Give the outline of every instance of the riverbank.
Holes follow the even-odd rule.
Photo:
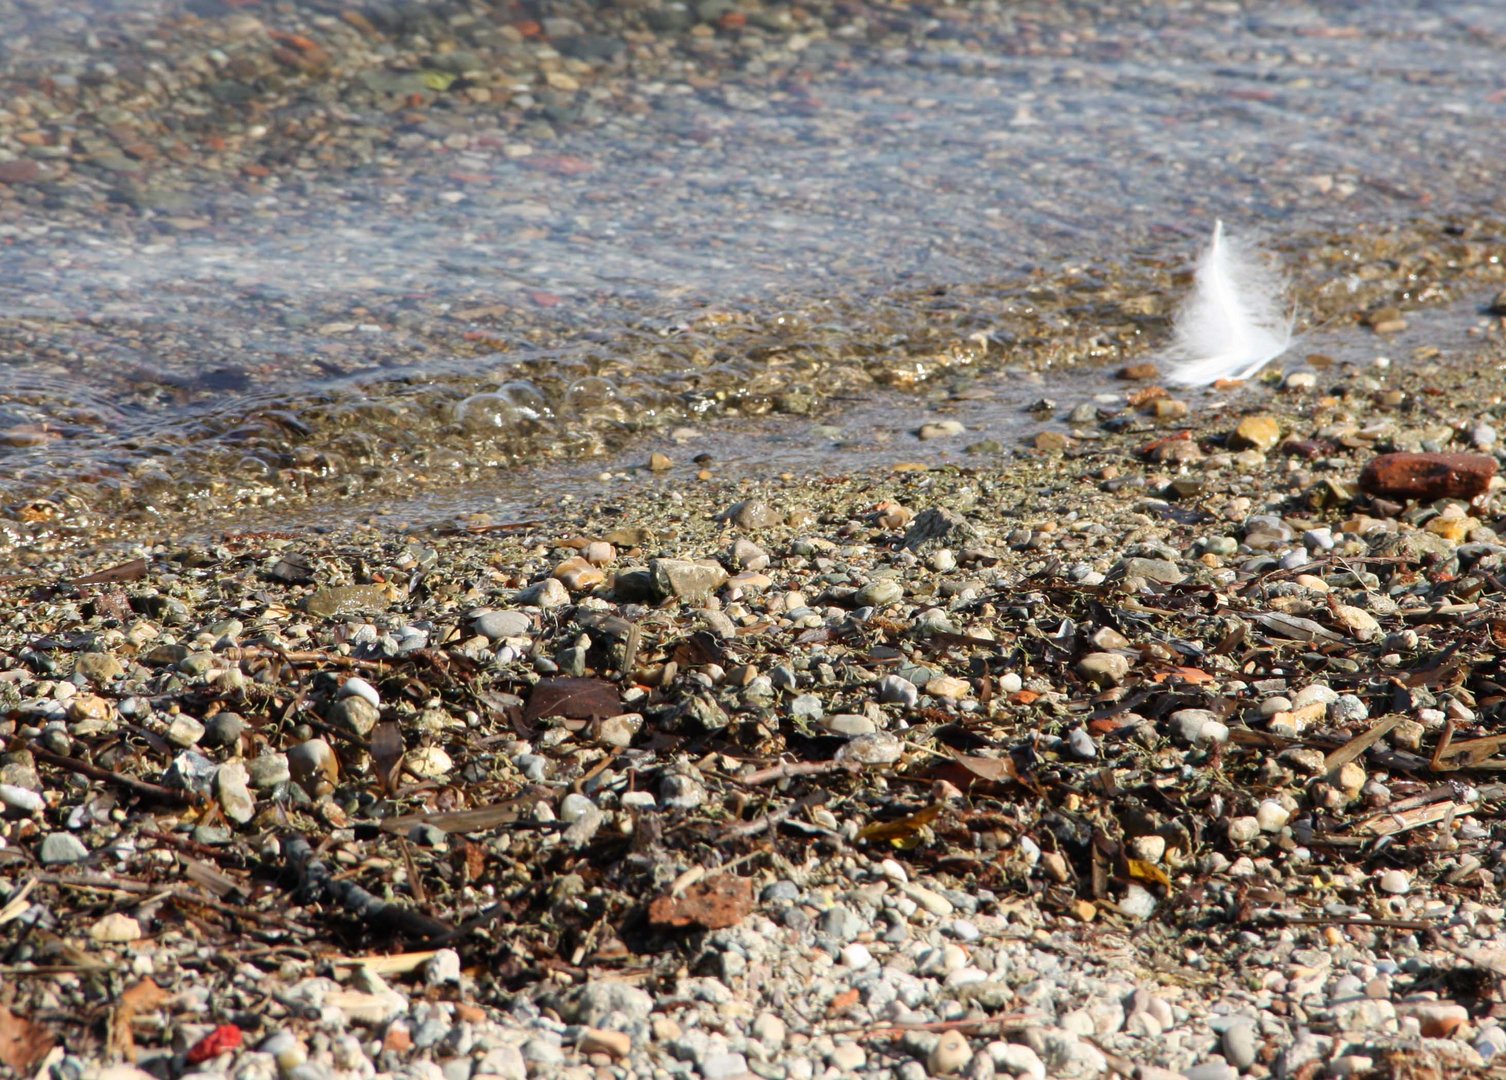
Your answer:
[[[1477,1073],[1499,1049],[1502,977],[1499,614],[1499,328],[1481,320],[1474,354],[1316,367],[1257,385],[1178,400],[1147,381],[1116,381],[988,464],[931,465],[933,437],[903,459],[845,475],[718,476],[714,462],[652,461],[596,498],[564,502],[524,520],[471,520],[454,529],[239,533],[130,551],[112,566],[66,554],[3,582],[4,832],[8,1063],[31,1068],[54,1039],[79,1067],[125,1054],[154,1075],[177,1074],[211,1034],[230,1053],[201,1068],[232,1075],[665,1076],[1230,1075]],[[1409,502],[1360,475],[1378,456],[1396,451],[1470,454],[1448,497]]]

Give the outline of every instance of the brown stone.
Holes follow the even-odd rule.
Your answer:
[[[37,162],[30,159],[22,158],[0,163],[0,183],[13,184],[33,183],[41,179],[41,169]]]
[[[1360,476],[1360,488],[1371,495],[1428,501],[1444,498],[1470,499],[1484,492],[1497,471],[1497,461],[1486,455],[1399,452],[1377,456],[1366,465]]]

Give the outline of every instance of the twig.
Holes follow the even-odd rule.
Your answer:
[[[45,750],[33,743],[28,747],[35,759],[91,778],[123,787],[141,796],[175,803],[179,805],[192,806],[196,801],[187,792],[169,788],[97,766],[85,761]]]
[[[843,771],[855,774],[862,767],[854,762],[831,760],[811,762],[785,762],[736,778],[740,783],[751,785],[758,785],[801,776],[823,775]]]
[[[854,1034],[861,1038],[897,1038],[912,1032],[941,1032],[953,1030],[963,1031],[985,1029],[990,1027],[1023,1024],[1030,1022],[1031,1016],[1022,1012],[989,1017],[909,1023],[893,1023],[874,1026],[856,1026],[828,1029],[827,1034]]]
[[[793,815],[813,806],[823,803],[828,795],[825,791],[808,794],[779,809],[763,815],[751,821],[728,827],[721,834],[719,839],[725,841],[745,838],[757,835],[776,826]]]

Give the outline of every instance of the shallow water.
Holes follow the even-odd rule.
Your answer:
[[[1506,9],[1494,3],[1277,4],[1088,5],[869,6],[786,27],[768,4],[760,45],[721,49],[685,29],[660,32],[656,46],[674,62],[609,64],[570,96],[532,88],[501,108],[431,96],[425,114],[305,91],[320,108],[344,109],[355,160],[280,136],[277,124],[225,122],[223,132],[267,146],[265,175],[84,153],[59,183],[13,183],[0,207],[1,503],[82,530],[133,519],[183,521],[313,505],[327,522],[376,504],[407,505],[413,487],[494,503],[544,462],[606,453],[637,435],[685,423],[811,425],[876,392],[919,394],[937,372],[1119,359],[1156,347],[1175,296],[1169,272],[1185,266],[1218,216],[1280,251],[1309,310],[1338,272],[1316,258],[1399,223],[1500,222],[1496,150],[1506,111]],[[68,21],[73,7],[4,6],[5,85],[33,91],[42,77],[110,78],[170,39],[184,8],[158,3],[94,8],[95,41]],[[194,33],[222,34],[230,57],[280,23],[260,6],[198,4]],[[822,465],[819,436],[805,460]]]

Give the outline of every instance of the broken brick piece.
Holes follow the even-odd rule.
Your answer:
[[[1469,454],[1419,453],[1398,452],[1377,456],[1364,467],[1359,480],[1362,490],[1372,495],[1409,499],[1427,502],[1442,498],[1470,499],[1484,492],[1497,471],[1497,462],[1493,457]]]

